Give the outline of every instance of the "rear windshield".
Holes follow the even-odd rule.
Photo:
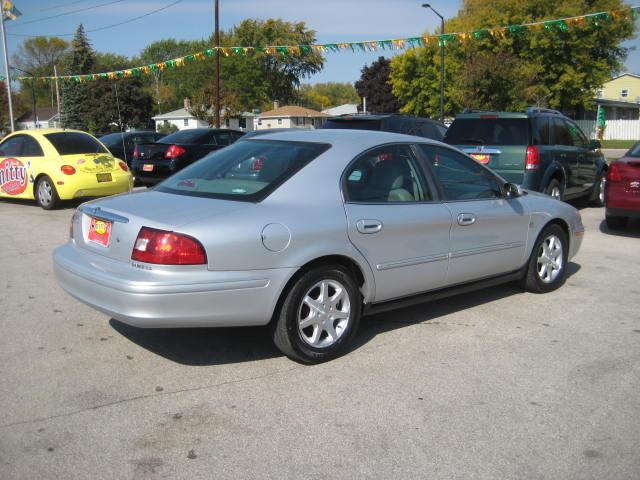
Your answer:
[[[632,157],[640,157],[640,142],[637,142],[625,155],[625,156]]]
[[[308,163],[328,149],[331,145],[302,142],[259,140],[251,140],[235,143],[230,146],[212,153],[190,166],[180,171],[159,185],[156,190],[163,192],[182,195],[259,202]]]
[[[350,120],[333,120],[329,119],[331,120],[326,121],[323,127],[325,129],[345,129],[368,130],[372,130],[377,131],[381,130],[382,121],[377,119],[371,120],[356,119]]]
[[[61,132],[57,133],[44,134],[48,141],[53,145],[60,155],[70,155],[96,153],[110,153],[95,138],[87,134],[79,132]]]
[[[170,143],[185,144],[196,143],[200,141],[205,136],[211,132],[207,130],[188,129],[176,132],[165,137],[160,140],[160,143]]]
[[[123,140],[123,135],[120,133],[112,133],[114,134],[109,134],[100,138],[100,141],[108,147],[116,146],[117,145],[121,145]],[[126,136],[125,139],[126,141]]]
[[[445,142],[454,145],[529,145],[529,123],[527,118],[459,118],[454,121],[447,131],[444,138]]]

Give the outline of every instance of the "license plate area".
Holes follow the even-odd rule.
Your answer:
[[[96,243],[105,247],[109,246],[110,237],[112,228],[112,222],[111,222],[97,218],[91,217],[88,236],[88,241],[91,242]]]
[[[148,172],[150,172],[154,170],[154,165],[152,164],[144,164],[143,167],[143,171]]]
[[[96,176],[97,181],[100,183],[107,182],[111,182],[112,180],[112,174],[110,173],[97,173]]]

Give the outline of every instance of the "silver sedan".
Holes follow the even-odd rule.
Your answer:
[[[113,318],[137,327],[197,327],[270,325],[275,344],[289,357],[307,363],[326,361],[342,353],[354,337],[361,315],[516,280],[528,291],[543,293],[557,289],[565,279],[568,260],[579,250],[584,232],[579,212],[570,205],[510,184],[466,155],[442,143],[411,136],[369,131],[319,130],[274,133],[239,142],[206,157],[149,191],[122,195],[82,204],[73,215],[70,241],[54,251],[55,272],[60,285],[74,297]],[[237,175],[239,164],[252,175]]]

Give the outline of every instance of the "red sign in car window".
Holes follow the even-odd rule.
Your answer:
[[[89,241],[97,243],[106,247],[109,245],[112,223],[107,221],[94,218],[92,217],[88,237]]]

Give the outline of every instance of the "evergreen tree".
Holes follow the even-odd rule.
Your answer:
[[[88,85],[84,83],[77,82],[73,80],[69,80],[62,83],[61,93],[62,95],[62,104],[61,109],[62,123],[65,128],[86,129],[90,105],[90,93]],[[71,45],[71,52],[69,64],[67,66],[68,74],[77,75],[92,73],[92,69],[94,64],[94,53],[91,45],[87,37],[82,24],[80,24],[77,30]]]

